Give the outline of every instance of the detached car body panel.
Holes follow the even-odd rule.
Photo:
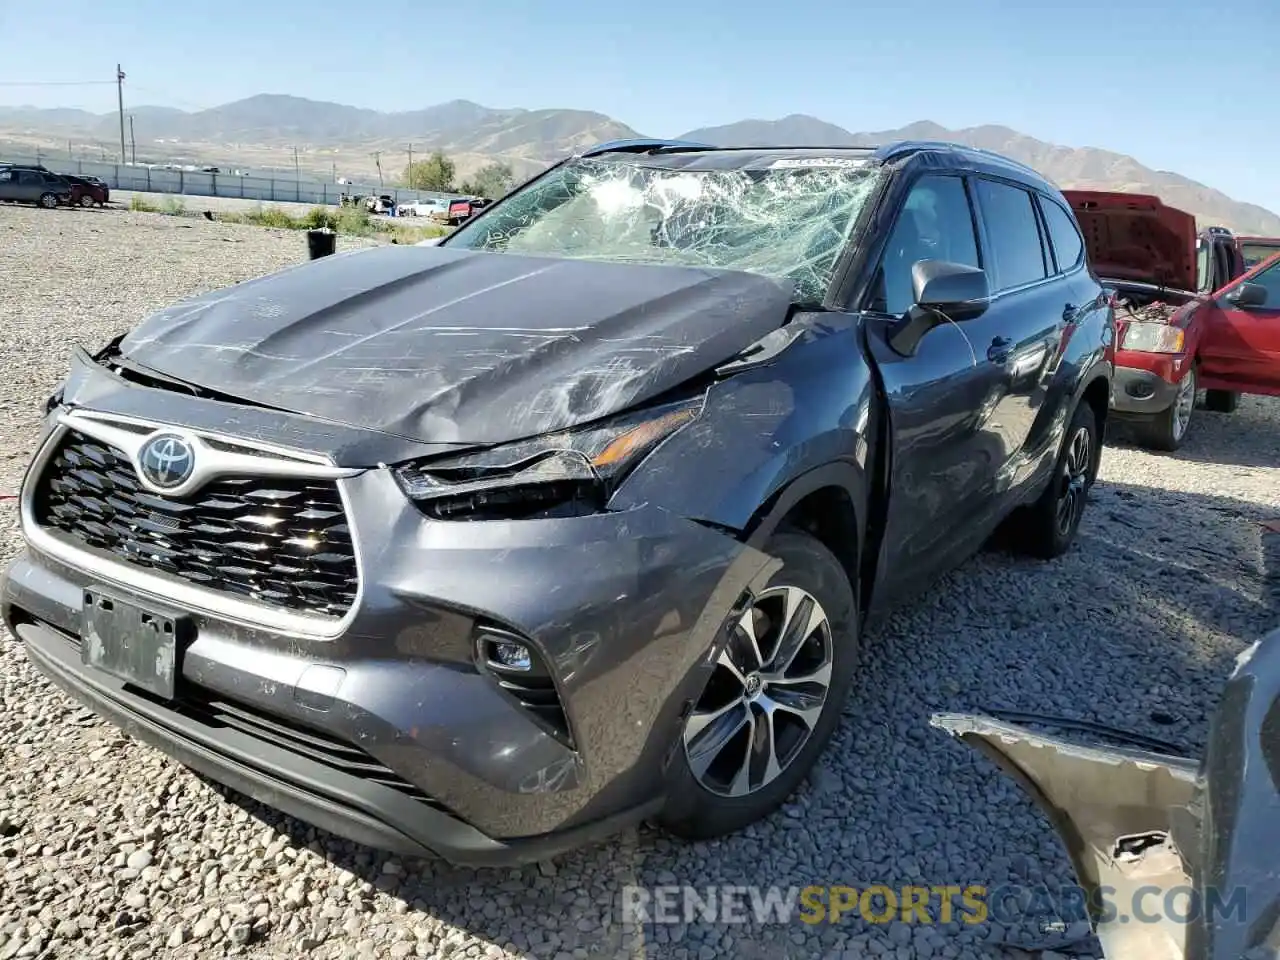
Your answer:
[[[1001,521],[1021,510],[1048,556],[1068,547],[1096,469],[1111,383],[1114,319],[1064,200],[1034,172],[985,152],[926,142],[873,150],[718,151],[693,144],[622,143],[563,162],[485,210],[440,244],[334,255],[165,309],[92,356],[81,351],[55,397],[20,499],[27,551],[10,566],[3,585],[3,617],[41,668],[75,696],[198,769],[291,813],[365,843],[477,864],[535,860],[649,815],[689,837],[764,816],[793,790],[838,718],[862,622],[973,552]],[[756,646],[751,668],[731,660]]]
[[[1086,743],[981,715],[935,715],[934,724],[989,757],[1028,792],[1057,830],[1092,905],[1094,926],[1107,960],[1236,960],[1280,954],[1280,873],[1276,853],[1280,830],[1280,631],[1275,631],[1243,653],[1227,683],[1212,722],[1208,746],[1199,761],[1126,746]],[[1137,908],[1147,911],[1147,922],[1132,922]]]

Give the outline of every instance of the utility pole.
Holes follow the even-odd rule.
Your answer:
[[[126,76],[119,63],[117,65],[117,78],[118,100],[120,135],[120,153],[121,163],[126,163],[124,122],[123,101],[123,82]]]
[[[69,160],[73,160],[74,156],[72,148],[72,141],[69,139],[67,143],[68,147],[68,154]]]
[[[411,142],[408,146],[408,177],[409,181],[408,186],[412,186],[413,170],[412,172],[413,160],[413,145]]]
[[[131,163],[136,165],[136,142],[134,128],[134,118],[132,114],[129,117],[129,130],[131,157]]]
[[[381,151],[372,153],[378,172],[380,189],[383,189],[383,174],[380,161]]]
[[[299,155],[298,147],[294,145],[293,150],[295,173],[296,179],[300,180],[301,178],[300,172]]]

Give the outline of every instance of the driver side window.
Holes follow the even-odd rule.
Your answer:
[[[1249,282],[1267,290],[1267,298],[1261,309],[1269,311],[1280,310],[1280,260],[1278,262],[1252,278]]]
[[[972,211],[963,179],[958,176],[932,175],[920,178],[911,189],[891,233],[876,277],[874,293],[870,308],[883,313],[902,314],[914,304],[911,269],[915,262],[926,259],[941,260],[977,267],[981,266]]]

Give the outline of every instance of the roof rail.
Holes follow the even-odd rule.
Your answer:
[[[984,156],[1034,174],[1038,177],[1043,176],[1032,167],[998,152],[953,141],[929,140],[907,140],[885,145],[877,150],[877,156],[884,161],[901,155],[928,150],[955,150]]]
[[[666,139],[641,139],[620,139],[604,142],[582,151],[578,156],[591,157],[611,152],[645,153],[660,150],[698,150],[717,149],[711,145],[693,141]]]

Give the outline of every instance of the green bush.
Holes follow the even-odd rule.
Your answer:
[[[303,219],[302,223],[303,229],[336,229],[340,216],[336,210],[323,207],[313,207]]]
[[[329,229],[343,235],[378,238],[400,244],[412,244],[421,240],[441,236],[451,232],[448,228],[435,224],[412,226],[375,219],[362,207],[327,208],[316,206],[301,216],[294,216],[279,206],[259,206],[249,211],[217,211],[214,216],[217,222],[243,224],[287,230]],[[130,210],[185,217],[199,216],[199,211],[188,210],[181,199],[172,196],[164,197],[159,207],[136,194],[130,201]]]

